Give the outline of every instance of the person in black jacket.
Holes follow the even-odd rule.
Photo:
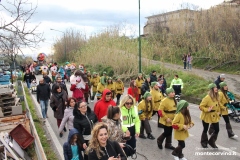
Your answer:
[[[62,82],[62,78],[60,76],[56,78],[56,82],[54,84],[53,82],[52,89],[53,89],[56,84],[59,84],[64,91],[65,89],[65,91],[67,94],[68,96],[68,91],[66,85]]]
[[[89,160],[127,160],[127,158],[123,151],[118,142],[114,141],[110,141],[108,138],[108,129],[107,125],[102,122],[98,122],[94,127],[92,133],[92,138],[89,142],[89,147],[88,147],[86,152],[88,155]]]
[[[70,130],[68,137],[68,141],[64,143],[63,147],[64,157],[65,160],[73,160],[71,159],[78,160],[83,160],[83,157],[81,153],[82,145],[81,141],[80,140],[78,135],[79,133],[77,129],[74,128]]]
[[[225,74],[220,74],[215,81],[215,83],[218,89],[220,89],[220,88],[219,84],[225,80]]]
[[[87,103],[83,101],[79,101],[76,105],[73,111],[74,118],[73,123],[74,128],[76,128],[77,129],[79,133],[79,137],[81,141],[82,143],[83,141],[83,149],[86,149],[88,145],[88,143],[91,138],[91,130],[92,130],[95,123],[98,122],[97,116],[95,114],[87,105]],[[84,160],[88,160],[88,157],[85,153],[84,156]]]
[[[156,82],[157,80],[157,76],[156,75],[157,73],[154,69],[150,75],[150,85],[151,83],[152,82]]]
[[[24,82],[26,82],[28,89],[30,89],[31,79],[31,73],[30,75],[29,70],[26,70],[25,74],[24,75],[24,80],[23,78]]]
[[[43,78],[42,77],[39,81],[39,85],[37,87],[37,100],[41,107],[42,115],[45,123],[45,120],[47,117],[48,102],[50,98],[50,90],[49,85],[45,83]]]
[[[150,92],[150,77],[148,76],[145,77],[145,82],[143,84],[141,88],[141,94],[142,96],[146,93],[144,92],[148,92],[146,91]]]
[[[43,77],[45,82],[48,84],[52,83],[52,82],[51,78],[46,74],[48,73],[43,73]]]

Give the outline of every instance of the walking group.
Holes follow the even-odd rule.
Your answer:
[[[184,100],[180,100],[180,96],[183,88],[183,81],[176,74],[168,88],[164,75],[157,76],[156,71],[152,71],[149,75],[138,74],[136,80],[131,80],[126,95],[123,95],[124,91],[124,85],[120,77],[112,78],[104,71],[100,77],[96,72],[91,73],[82,69],[78,69],[70,76],[69,81],[71,85],[72,97],[68,96],[67,88],[61,76],[57,77],[51,89],[49,83],[44,82],[44,78],[40,79],[37,89],[37,101],[41,104],[43,120],[47,118],[47,110],[48,100],[50,100],[50,106],[54,113],[59,131],[59,136],[62,137],[65,131],[69,130],[68,140],[63,146],[65,160],[98,160],[124,160],[135,154],[137,149],[136,138],[155,140],[151,127],[150,121],[156,113],[158,120],[157,127],[163,128],[163,132],[156,139],[157,145],[160,150],[164,148],[172,150],[172,155],[175,160],[186,160],[182,151],[186,146],[185,141],[189,136],[188,130],[194,126],[189,110],[190,104]],[[205,149],[209,145],[214,148],[217,148],[216,142],[219,131],[219,122],[221,115],[226,123],[226,127],[229,138],[236,138],[237,136],[233,133],[228,116],[228,110],[227,106],[231,103],[227,93],[228,91],[227,85],[224,81],[225,75],[221,74],[216,82],[208,85],[209,91],[200,104],[199,108],[201,112],[200,117],[202,121],[203,129],[200,143]],[[178,141],[178,145],[174,147],[172,144],[172,134],[174,135],[174,139]],[[92,110],[88,105],[90,98],[91,104],[96,97],[96,101]],[[210,138],[206,134],[209,130]]]

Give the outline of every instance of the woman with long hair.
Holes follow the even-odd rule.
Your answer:
[[[59,129],[61,123],[64,116],[64,111],[66,107],[65,106],[67,103],[67,95],[65,91],[63,90],[59,84],[55,84],[53,89],[51,98],[50,99],[50,105],[52,109],[54,112],[54,116],[57,120],[57,125]],[[61,137],[63,136],[63,132],[62,132],[58,135]]]
[[[219,94],[219,100],[221,107],[221,114],[226,124],[226,128],[228,135],[229,138],[237,138],[238,136],[233,133],[231,125],[229,120],[228,111],[228,106],[230,102],[230,100],[227,95],[228,90],[228,86],[227,86],[226,82],[222,82],[218,85],[220,86],[220,91],[218,92]],[[212,124],[211,124],[209,129],[208,132],[210,135],[214,132],[214,128]]]
[[[86,151],[90,160],[127,160],[126,156],[125,155],[118,142],[114,141],[110,141],[108,136],[109,134],[107,125],[102,122],[98,122],[94,127],[91,133],[92,138],[91,139],[89,142],[89,145]]]
[[[218,90],[216,84],[212,83],[208,85],[209,91],[207,95],[203,98],[201,103],[200,104],[199,108],[201,111],[200,119],[202,120],[203,130],[201,137],[201,144],[203,148],[208,148],[208,143],[211,147],[216,148],[218,148],[215,143],[217,139],[219,131],[219,123],[220,117],[219,115],[221,110],[219,100],[219,95]],[[208,139],[207,133],[209,126],[209,124],[212,124],[214,128],[214,132],[211,135],[210,139]]]
[[[122,148],[124,147],[123,143],[125,143],[125,139],[126,137],[130,138],[130,132],[128,130],[124,133],[122,129],[122,122],[120,118],[121,116],[121,112],[119,107],[115,106],[109,106],[108,108],[107,115],[102,118],[102,122],[103,122],[108,126],[109,134],[109,139],[112,141],[117,141]]]
[[[138,91],[138,87],[136,85],[136,81],[134,80],[133,79],[130,83],[128,90],[128,94],[132,96],[134,99],[135,97],[135,101],[138,102],[139,96]]]
[[[180,100],[177,106],[176,114],[172,122],[172,126],[174,130],[174,137],[177,141],[178,139],[178,146],[173,150],[172,155],[173,155],[175,160],[180,160],[178,159],[185,160],[187,159],[185,158],[182,152],[183,148],[185,148],[185,140],[188,136],[189,137],[188,129],[192,128],[194,124],[192,121],[189,110],[189,104],[188,102],[184,100]]]
[[[138,111],[135,100],[131,95],[125,95],[121,101],[119,106],[121,111],[121,115],[122,127],[123,132],[127,133],[129,130],[131,138],[132,139],[127,140],[126,143],[126,144],[130,145],[136,152],[136,137],[139,137],[140,129],[140,120],[138,115]],[[131,154],[124,148],[123,148],[128,157]]]
[[[76,128],[77,129],[79,133],[79,137],[82,143],[83,143],[82,148],[85,149],[87,148],[89,140],[92,138],[91,135],[91,131],[93,128],[94,124],[98,121],[96,116],[94,112],[88,107],[86,102],[82,101],[79,101],[75,106],[74,110],[73,111],[74,118],[73,123],[74,128]],[[84,160],[88,160],[88,157],[85,153],[84,156]]]
[[[59,135],[62,132],[67,122],[67,126],[70,131],[73,127],[73,121],[74,117],[73,114],[73,110],[75,106],[76,102],[76,99],[72,97],[71,97],[69,98],[68,98],[67,102],[67,106],[65,110],[64,111],[64,115],[61,123],[59,129]]]
[[[110,90],[112,94],[112,99],[114,99],[116,94],[115,86],[115,82],[114,84],[113,81],[111,77],[108,77],[107,79],[106,88]]]
[[[136,86],[138,89],[138,93],[139,97],[138,98],[138,102],[142,101],[141,100],[141,88],[144,82],[143,76],[142,73],[139,73],[137,79],[135,80],[136,82]]]
[[[166,91],[167,97],[166,97],[162,100],[160,104],[158,113],[160,117],[160,123],[163,125],[164,131],[157,139],[157,142],[159,149],[163,149],[162,143],[166,137],[165,144],[165,148],[172,150],[176,148],[172,146],[172,129],[173,131],[172,125],[172,121],[174,118],[175,113],[177,108],[177,103],[175,99],[175,92],[173,88],[167,88]]]
[[[152,134],[151,126],[150,125],[149,121],[152,116],[153,112],[153,108],[152,95],[151,96],[150,92],[145,92],[145,93],[142,100],[138,105],[138,108],[139,118],[141,121],[140,133],[139,138],[143,138],[144,139],[148,138],[149,139],[154,140],[155,138]],[[144,130],[146,131],[147,135],[147,137],[144,134]]]

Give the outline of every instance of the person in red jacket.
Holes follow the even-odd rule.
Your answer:
[[[130,83],[130,85],[128,89],[128,94],[132,96],[132,97],[136,99],[135,100],[137,103],[139,98],[138,91],[138,86],[137,88],[135,80],[132,80]]]
[[[104,89],[103,91],[102,98],[96,102],[94,107],[94,111],[97,117],[99,122],[101,122],[101,118],[105,116],[106,114],[107,116],[107,111],[109,106],[111,105],[112,106],[116,106],[115,100],[114,102],[112,99],[112,94],[110,90],[108,89]]]

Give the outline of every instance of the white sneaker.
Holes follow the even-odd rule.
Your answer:
[[[238,138],[238,136],[236,135],[233,136],[229,138]]]
[[[175,156],[173,156],[174,158],[174,160],[179,160],[179,157]]]
[[[93,102],[93,100],[90,101]]]
[[[182,158],[178,159],[180,160],[188,160],[184,157]]]

